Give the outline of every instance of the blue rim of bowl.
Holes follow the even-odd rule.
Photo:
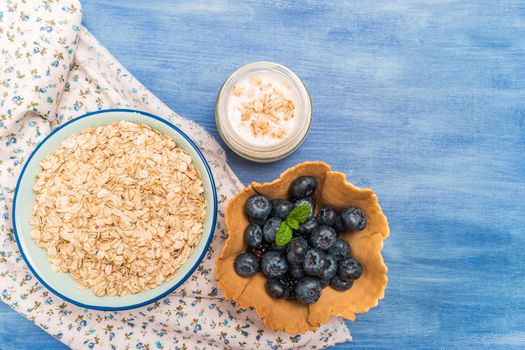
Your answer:
[[[181,130],[170,122],[155,115],[142,111],[130,109],[105,109],[87,113],[69,121],[55,129],[40,142],[31,154],[24,165],[17,181],[14,196],[12,212],[12,220],[15,238],[20,252],[29,269],[33,274],[46,288],[59,297],[73,304],[84,308],[102,311],[119,311],[132,309],[144,306],[163,298],[175,290],[187,280],[199,266],[208,250],[214,234],[217,215],[217,196],[215,182],[210,167],[204,156],[194,141]],[[71,299],[58,292],[44,281],[44,280],[36,271],[29,262],[21,246],[16,226],[16,203],[20,184],[26,169],[32,158],[43,144],[58,131],[70,124],[81,119],[97,114],[104,113],[112,113],[114,112],[128,112],[141,114],[159,121],[173,129],[186,139],[190,145],[194,148],[204,165],[210,180],[213,197],[213,206],[214,206],[211,230],[209,237],[201,254],[194,265],[182,279],[167,291],[149,300],[133,305],[117,307],[88,305]]]

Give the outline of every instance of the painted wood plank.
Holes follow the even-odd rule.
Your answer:
[[[378,307],[350,324],[354,342],[337,348],[393,349],[402,348],[440,349],[445,348],[523,348],[525,344],[524,247],[525,241],[525,161],[525,3],[518,1],[337,1],[187,1],[136,1],[83,0],[85,25],[136,77],[178,113],[196,121],[218,138],[214,123],[214,101],[221,84],[236,67],[256,60],[271,60],[287,65],[303,79],[311,92],[314,106],[314,122],[308,139],[296,153],[282,161],[262,166],[243,160],[229,152],[230,163],[243,182],[271,180],[287,167],[304,160],[320,159],[329,162],[336,169],[346,172],[352,183],[375,188],[390,222],[393,235],[385,242],[384,257],[390,269],[390,282],[385,298]],[[61,345],[29,322],[0,305],[0,342],[9,348],[28,349],[38,343],[41,349],[61,349]]]

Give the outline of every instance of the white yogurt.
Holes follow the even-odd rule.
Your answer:
[[[254,113],[251,118],[243,121],[242,114],[245,105],[259,101],[264,101],[265,95],[269,95],[279,98],[292,101],[296,107],[298,102],[297,91],[293,90],[291,84],[281,76],[270,71],[256,73],[246,76],[235,84],[232,92],[229,96],[226,103],[227,109],[227,118],[237,136],[241,138],[250,145],[266,147],[275,145],[285,141],[289,135],[293,135],[297,128],[300,118],[295,107],[293,108],[293,117],[287,120],[281,117],[278,121],[273,118],[269,118],[264,113]],[[269,119],[270,129],[267,133],[254,133],[251,124],[260,119],[263,122]],[[283,137],[281,130],[285,130]],[[275,137],[276,133],[282,137]],[[281,116],[285,113],[278,113]]]
[[[312,109],[310,97],[303,83],[294,73],[284,66],[271,62],[254,62],[240,68],[227,79],[219,92],[215,112],[217,129],[222,138],[231,149],[244,158],[259,162],[269,162],[281,159],[292,153],[304,140],[310,128],[312,117]]]

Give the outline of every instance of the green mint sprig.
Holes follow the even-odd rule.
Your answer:
[[[284,220],[276,234],[275,243],[276,241],[277,246],[284,246],[291,240],[292,236],[292,230]]]
[[[302,224],[307,220],[311,213],[311,207],[307,204],[302,204],[292,210],[282,222],[280,227],[276,234],[275,243],[279,246],[283,246],[287,244],[291,240],[292,236],[293,230],[297,230],[301,224]]]

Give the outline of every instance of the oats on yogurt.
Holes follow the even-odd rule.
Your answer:
[[[31,225],[31,236],[38,246],[46,250],[53,269],[62,272],[69,272],[76,281],[79,288],[92,290],[95,295],[120,296],[153,288],[174,277],[177,271],[186,261],[202,236],[206,205],[200,171],[193,165],[191,157],[168,136],[161,134],[148,126],[123,121],[110,125],[87,129],[64,140],[57,150],[46,156],[40,163],[42,170],[37,177],[34,189],[36,196]]]

